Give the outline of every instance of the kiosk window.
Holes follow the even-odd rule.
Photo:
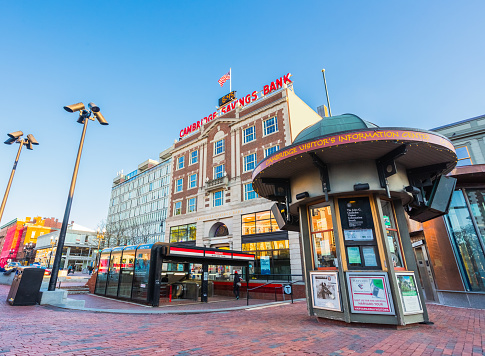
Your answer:
[[[325,206],[322,204],[317,204],[319,205],[310,206],[311,230],[311,235],[313,251],[314,267],[315,269],[329,267],[338,267],[336,256],[336,251],[335,240],[333,230],[333,225],[330,206]]]
[[[100,259],[97,279],[96,282],[95,293],[98,294],[105,294],[106,288],[106,284],[108,272],[108,268],[110,259],[110,254],[109,252],[107,253],[102,253]]]
[[[130,298],[131,296],[131,292],[132,286],[134,265],[135,255],[135,251],[134,247],[129,247],[134,249],[124,250],[123,253],[121,263],[121,272],[119,292],[119,297]]]
[[[352,198],[344,198],[338,199],[339,210],[340,214],[347,260],[348,269],[380,269],[380,261],[378,257],[378,251],[372,212],[369,197],[356,197]]]
[[[394,217],[394,211],[393,206],[391,201],[381,200],[381,205],[383,213],[383,217],[386,230],[386,238],[388,248],[389,248],[394,268],[395,267],[404,267],[401,248],[400,239],[396,223]]]
[[[117,252],[112,252],[111,257],[109,268],[107,284],[106,295],[111,296],[117,296],[120,269],[121,251],[115,251]]]

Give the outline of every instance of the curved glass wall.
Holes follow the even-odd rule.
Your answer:
[[[449,232],[450,238],[458,263],[465,284],[465,288],[470,291],[485,291],[485,257],[483,248],[480,240],[479,231],[476,230],[472,220],[479,216],[483,220],[483,194],[482,197],[482,207],[473,208],[475,203],[470,198],[470,205],[475,216],[473,218],[468,208],[466,199],[461,190],[457,190],[453,194],[450,206],[449,212],[445,217],[445,221]],[[471,190],[468,195],[472,192]]]
[[[105,294],[108,271],[111,249],[105,249],[101,252],[98,270],[97,281],[96,279],[95,292],[97,294]]]
[[[140,245],[136,251],[136,256],[134,269],[132,299],[143,300],[147,300],[147,296],[149,276],[150,261],[152,244]]]
[[[133,278],[135,262],[135,253],[137,246],[136,245],[132,246],[128,246],[124,248],[121,260],[120,281],[118,297],[131,298],[131,294]]]
[[[123,247],[117,247],[112,250],[110,259],[109,268],[107,279],[107,283],[106,294],[108,296],[117,296],[120,271],[121,263],[121,258]]]

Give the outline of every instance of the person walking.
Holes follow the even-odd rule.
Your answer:
[[[235,271],[234,274],[233,290],[234,294],[235,295],[237,300],[239,299],[239,289],[241,285],[241,279],[237,271]]]

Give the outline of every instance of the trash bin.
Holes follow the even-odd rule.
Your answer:
[[[21,306],[34,305],[37,303],[39,291],[41,286],[44,274],[44,269],[38,268],[18,268],[7,297],[7,302],[14,306]]]

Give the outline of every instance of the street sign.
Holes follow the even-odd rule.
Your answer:
[[[286,294],[290,294],[292,293],[291,289],[291,285],[285,285],[284,288],[284,293]]]

